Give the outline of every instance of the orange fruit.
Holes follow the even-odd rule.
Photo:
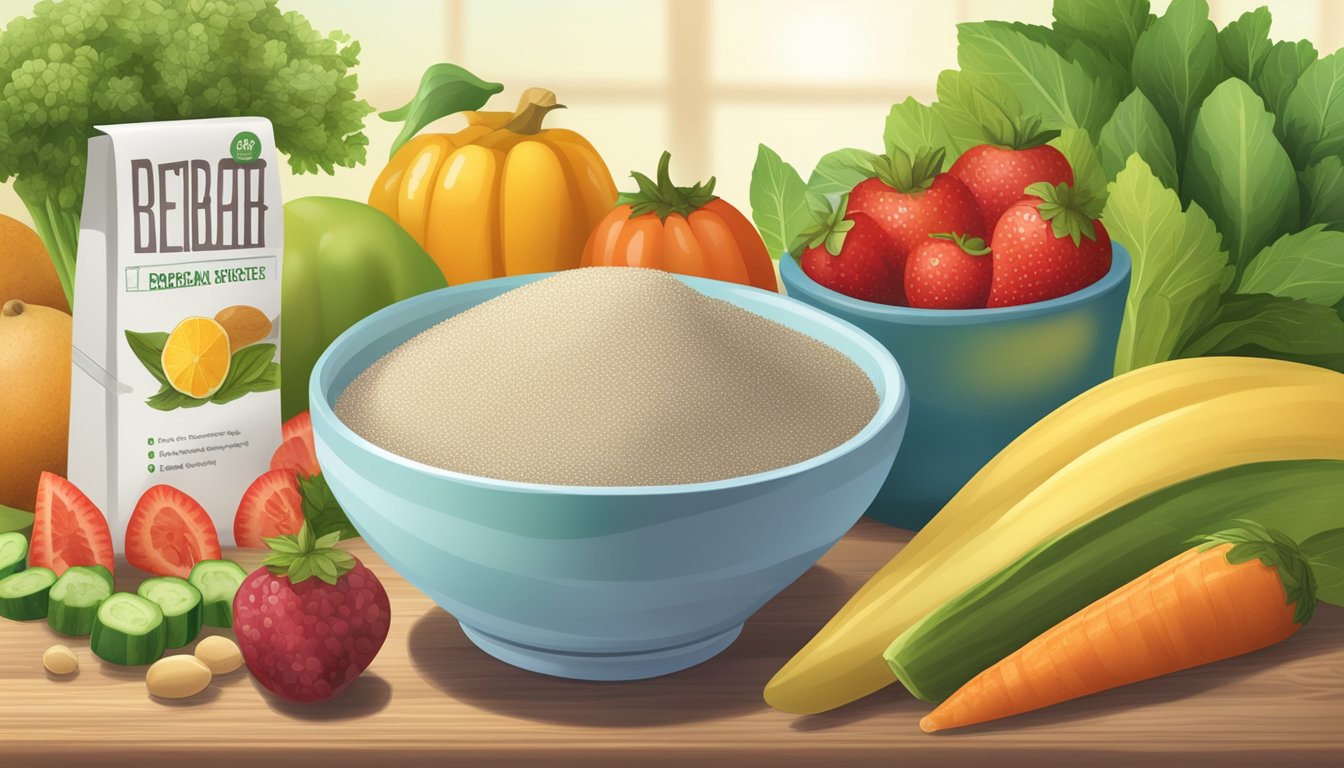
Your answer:
[[[0,302],[0,404],[4,408],[0,421],[0,504],[31,511],[36,503],[39,478],[44,471],[63,476],[66,472],[71,376],[71,316],[57,309],[11,300]]]
[[[206,398],[218,391],[227,376],[230,364],[230,345],[227,333],[217,321],[207,317],[188,317],[179,323],[169,335],[162,353],[161,364],[169,383],[180,393],[196,398]]]
[[[48,252],[37,234],[23,223],[0,213],[0,303],[12,299],[69,312],[69,306]]]

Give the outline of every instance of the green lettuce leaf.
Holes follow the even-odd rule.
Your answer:
[[[1325,230],[1324,225],[1317,224],[1299,232],[1284,235],[1254,257],[1248,265],[1238,284],[1237,292],[1245,294],[1263,293],[1301,300],[1330,307],[1344,300],[1344,232]]]
[[[1057,137],[1047,142],[1065,156],[1074,172],[1075,181],[1073,186],[1090,194],[1099,206],[1106,202],[1108,179],[1091,136],[1087,131],[1077,128],[1067,128]]]
[[[1321,364],[1316,358],[1335,359],[1344,356],[1344,320],[1331,308],[1300,300],[1261,294],[1226,296],[1217,312],[1204,327],[1185,343],[1179,353],[1179,357],[1194,357],[1210,355],[1234,355],[1290,359]]]
[[[1082,42],[1104,55],[1116,64],[1127,69],[1132,61],[1136,42],[1151,22],[1150,8],[1148,0],[1055,0],[1053,6],[1054,30],[1062,36]]]
[[[1164,186],[1173,190],[1178,189],[1179,181],[1177,172],[1175,147],[1169,130],[1161,117],[1142,91],[1135,89],[1122,101],[1101,131],[1099,149],[1102,164],[1108,178],[1114,179],[1124,167],[1131,154],[1138,153]]]
[[[1080,65],[1095,81],[1114,84],[1117,96],[1129,91],[1133,86],[1129,67],[1120,65],[1101,52],[1078,39],[1073,39],[1062,51],[1065,58]]]
[[[1010,143],[1023,114],[1022,106],[1008,85],[997,78],[979,73],[944,70],[937,78],[937,100],[933,106],[949,136],[952,152],[958,154],[976,145],[987,143],[1004,145]]]
[[[1227,73],[1248,83],[1253,82],[1272,46],[1269,36],[1272,18],[1267,7],[1262,7],[1246,12],[1217,33],[1218,46],[1222,61]]]
[[[1344,152],[1344,49],[1312,63],[1304,71],[1285,102],[1283,113],[1284,131],[1282,135],[1286,146],[1297,168],[1301,169],[1324,158]]]
[[[1298,226],[1300,206],[1296,175],[1291,161],[1273,133],[1274,117],[1264,110],[1261,100],[1248,85],[1233,77],[1215,88],[1201,106],[1192,132],[1182,191],[1204,208],[1214,220],[1239,272],[1253,256],[1282,234]]]
[[[977,22],[958,25],[958,61],[963,71],[996,77],[1006,83],[1020,101],[1027,114],[1039,115],[1045,128],[1082,127],[1096,136],[1120,100],[1120,89],[1115,83],[1098,81],[1091,76],[1083,65],[1071,60],[1036,35],[1002,22]]]
[[[1145,31],[1136,44],[1133,65],[1134,85],[1144,92],[1166,123],[1176,147],[1178,160],[1184,157],[1186,140],[1197,109],[1222,78],[1216,27],[1210,22],[1207,3],[1202,0],[1173,0],[1167,11]]]
[[[1117,374],[1172,358],[1182,340],[1193,330],[1203,325],[1216,309],[1218,298],[1231,278],[1226,252],[1221,251],[1219,235],[1209,217],[1195,203],[1183,211],[1177,193],[1165,187],[1139,155],[1134,153],[1109,188],[1109,196],[1102,218],[1112,238],[1127,248],[1133,260],[1132,278],[1118,345],[1115,370]]]
[[[766,145],[760,144],[752,173],[749,194],[753,220],[772,256],[778,258],[787,252],[790,245],[800,232],[812,222],[812,216],[807,199],[807,186],[796,170]]]
[[[1300,544],[1300,550],[1311,567],[1316,583],[1318,600],[1334,605],[1344,606],[1344,527],[1316,534]]]
[[[1328,226],[1344,224],[1344,163],[1339,156],[1330,156],[1298,173],[1298,178],[1302,209],[1302,225],[1323,224]]]
[[[883,136],[884,147],[889,154],[894,150],[904,151],[911,159],[930,150],[949,149],[952,141],[941,118],[931,106],[923,104],[912,97],[907,97],[904,101],[894,104],[891,108],[885,122]],[[943,170],[954,160],[952,152],[945,152],[943,159]]]
[[[876,158],[876,154],[861,149],[846,148],[830,152],[821,157],[809,178],[807,184],[807,191],[815,195],[840,195],[850,192],[854,186],[873,175],[873,165]]]
[[[1284,138],[1284,115],[1287,102],[1299,79],[1308,66],[1317,60],[1317,51],[1308,40],[1294,42],[1286,41],[1275,43],[1263,61],[1260,71],[1253,82],[1255,90],[1262,98],[1267,109],[1277,116],[1276,134],[1280,139]]]

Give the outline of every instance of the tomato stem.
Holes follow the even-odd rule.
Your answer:
[[[631,218],[654,213],[664,222],[672,213],[686,217],[718,198],[712,193],[717,180],[713,177],[690,187],[678,187],[670,180],[670,152],[665,151],[660,157],[656,182],[636,171],[629,174],[636,180],[638,191],[631,193],[621,193],[617,200],[618,204],[628,204],[632,207]]]

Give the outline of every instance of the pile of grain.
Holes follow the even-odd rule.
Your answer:
[[[876,413],[877,397],[871,381],[850,359],[820,342],[723,301],[709,298],[662,271],[608,267],[574,270],[518,288],[431,327],[387,354],[358,376],[335,403],[335,414],[357,434],[394,453],[426,464],[476,476],[548,484],[610,486],[678,484],[711,481],[769,470],[806,460],[848,440]]]

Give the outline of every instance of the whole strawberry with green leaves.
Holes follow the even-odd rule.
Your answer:
[[[354,556],[334,547],[341,534],[333,533],[317,538],[306,522],[297,534],[263,539],[272,552],[259,568],[246,578],[234,597],[234,630],[248,670],[263,686],[281,698],[297,702],[321,701],[339,695],[369,666],[387,638],[391,616],[389,597],[377,577]]]
[[[988,141],[971,147],[960,155],[946,172],[961,181],[974,197],[987,225],[992,229],[1007,209],[1025,196],[1027,187],[1038,182],[1074,184],[1074,174],[1071,166],[1061,151],[1045,143],[1059,132],[1041,130],[1039,119],[1006,114],[1002,120],[989,122],[980,128],[988,133]]]
[[[1097,201],[1089,195],[1066,184],[1052,185],[1041,181],[1026,188],[1029,196],[1010,206],[996,224],[991,241],[993,252],[992,282],[986,306],[997,307],[1032,303],[1070,294],[1092,284],[1106,275],[1111,266],[1112,244],[1105,227],[1096,217],[1099,213]]]
[[[934,233],[911,254],[907,263],[904,278],[905,290],[910,307],[933,309],[968,309],[983,308],[986,304],[991,286],[993,269],[990,249],[980,237],[969,237],[959,233]]]
[[[945,157],[944,149],[922,149],[910,154],[896,147],[889,147],[886,153],[873,159],[870,170],[873,176],[854,186],[849,199],[849,211],[867,214],[888,234],[893,244],[890,263],[896,274],[903,276],[908,256],[934,232],[957,232],[976,237],[985,237],[988,233],[986,223],[974,198],[964,184],[952,175],[939,172]],[[899,303],[906,303],[903,289]]]
[[[867,214],[849,210],[847,194],[831,210],[825,210],[820,204],[814,203],[814,223],[799,235],[789,252],[799,254],[799,263],[805,274],[821,285],[851,297],[871,302],[895,305],[902,300],[901,277],[891,266],[893,244],[884,230]]]

